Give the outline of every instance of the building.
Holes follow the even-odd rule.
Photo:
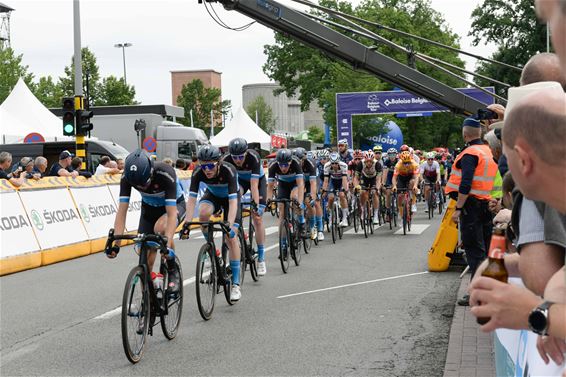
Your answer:
[[[205,70],[189,70],[171,71],[172,93],[172,104],[177,107],[177,99],[181,92],[183,85],[187,84],[196,79],[200,79],[203,83],[205,88],[214,88],[221,89],[221,77],[222,73],[211,69]]]
[[[301,112],[300,102],[297,94],[290,99],[285,93],[275,96],[273,91],[281,88],[277,83],[259,83],[257,84],[250,84],[242,86],[243,106],[245,108],[258,97],[263,97],[265,101],[272,109],[276,124],[275,131],[281,133],[285,133],[295,135],[307,129],[312,126],[323,128],[324,123],[322,115],[322,111],[316,103],[311,103],[309,111]],[[249,114],[252,119],[254,119],[255,114]]]

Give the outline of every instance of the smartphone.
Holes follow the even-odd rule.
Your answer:
[[[479,109],[477,115],[478,119],[481,120],[494,120],[499,118],[499,117],[497,113],[491,110],[487,109]]]

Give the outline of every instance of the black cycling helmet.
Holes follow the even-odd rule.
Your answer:
[[[221,158],[221,153],[218,147],[211,145],[204,145],[200,147],[200,148],[197,156],[199,161],[217,161]]]
[[[306,153],[307,153],[305,148],[299,147],[293,150],[293,155],[297,157],[297,158],[301,160],[306,157]]]
[[[128,155],[125,160],[124,173],[124,178],[131,186],[145,186],[150,179],[153,173],[153,161],[148,153],[142,149],[137,149]]]
[[[229,144],[229,153],[232,155],[242,155],[248,150],[248,146],[247,141],[243,138],[236,138],[232,140],[231,140]]]
[[[292,152],[288,149],[281,149],[277,151],[276,156],[276,161],[279,163],[289,163],[292,159]]]

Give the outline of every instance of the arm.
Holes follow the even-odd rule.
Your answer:
[[[60,168],[57,173],[59,177],[68,176],[73,176],[73,174],[65,169],[66,168]]]
[[[275,181],[273,178],[269,178],[268,180],[267,193],[267,199],[270,200],[272,199],[273,195],[273,190]]]
[[[120,201],[115,219],[114,226],[114,235],[123,235],[125,228],[125,223],[127,215],[129,204],[129,197],[127,201],[120,197]],[[116,241],[116,245],[119,246],[121,245],[121,241]]]
[[[166,225],[165,235],[167,238],[167,247],[172,249],[173,245],[173,241],[174,235],[177,225],[177,210],[176,205],[166,205],[167,222]]]
[[[235,198],[230,198],[229,201],[229,206],[228,221],[230,225],[231,229],[235,223],[237,213],[238,209],[238,201],[237,197]],[[233,230],[236,231],[236,229]]]
[[[260,197],[259,194],[259,179],[257,178],[252,177],[250,181],[250,188],[251,194],[253,201],[257,204],[259,204]]]
[[[298,189],[298,201],[302,206],[304,199],[304,180],[302,177],[298,177],[296,180]]]
[[[189,196],[189,198],[186,205],[186,221],[188,222],[192,221],[194,210],[196,206],[196,202],[197,198],[196,196]]]
[[[564,275],[566,274],[564,266],[554,274],[550,280],[549,280],[544,292],[544,298],[551,301],[556,302],[566,303],[566,288],[565,279]]]
[[[309,178],[310,182],[310,191],[312,199],[316,199],[317,193],[317,180],[316,176],[312,176],[312,174]]]
[[[538,295],[542,295],[548,282],[558,271],[563,270],[564,262],[564,250],[558,246],[547,244],[543,242],[536,242],[524,245],[521,249],[521,256],[518,266],[520,274],[524,282],[526,287]]]

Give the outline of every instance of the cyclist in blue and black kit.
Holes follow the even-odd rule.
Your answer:
[[[265,238],[265,229],[262,218],[266,205],[266,178],[261,161],[260,157],[256,151],[248,149],[248,145],[246,140],[242,138],[235,138],[229,142],[229,153],[223,157],[223,161],[230,163],[235,166],[238,174],[238,181],[240,188],[240,195],[243,196],[249,189],[253,201],[256,205],[253,215],[253,221],[255,230],[258,253],[258,275],[263,276],[266,274],[265,252],[264,246]]]
[[[120,183],[119,205],[114,225],[114,235],[123,235],[128,210],[132,186],[140,192],[142,198],[141,213],[137,233],[144,234],[160,234],[167,237],[167,245],[169,252],[167,256],[167,265],[169,272],[169,281],[168,290],[172,293],[178,292],[180,284],[174,252],[173,236],[178,225],[185,219],[185,201],[182,189],[176,176],[175,170],[171,166],[164,163],[154,163],[148,153],[141,149],[138,149],[126,157],[124,171]],[[109,258],[115,258],[119,251],[120,241],[116,241],[116,245],[104,251]],[[151,271],[156,257],[156,250],[152,249],[148,256],[148,264]]]
[[[317,187],[317,175],[316,162],[313,160],[308,158],[306,150],[301,147],[294,149],[294,156],[301,161],[301,167],[303,172],[305,184],[305,197],[309,195],[311,200],[305,202],[306,208],[310,218],[310,222],[309,226],[311,239],[324,240],[322,217],[322,209]]]
[[[386,189],[386,200],[385,202],[387,210],[387,217],[391,216],[390,215],[390,206],[391,202],[390,200],[392,183],[395,167],[398,161],[398,151],[394,148],[390,148],[387,152],[387,158],[383,162],[383,184]],[[389,221],[389,218],[386,219]]]
[[[300,162],[292,156],[292,152],[288,149],[281,149],[277,151],[275,163],[274,161],[269,167],[268,180],[268,196],[270,199],[273,195],[273,189],[276,179],[278,183],[277,199],[294,199],[300,204],[301,212],[298,217],[301,236],[305,238],[305,218],[302,212],[305,208],[304,201],[304,177]],[[279,203],[279,209],[280,213],[284,213],[284,208],[283,203]],[[282,218],[281,216],[280,223]]]
[[[196,206],[199,187],[201,182],[205,184],[207,188],[199,203],[199,221],[203,222],[208,221],[213,214],[223,211],[224,220],[229,222],[231,229],[226,241],[230,252],[230,266],[232,273],[232,288],[229,296],[233,302],[241,299],[240,280],[240,248],[237,235],[241,222],[239,192],[239,188],[236,168],[231,164],[225,161],[220,161],[221,154],[217,146],[205,145],[199,149],[197,157],[200,165],[195,169],[192,175],[187,206],[187,213],[192,214]],[[207,234],[207,230],[203,228],[203,234]]]

